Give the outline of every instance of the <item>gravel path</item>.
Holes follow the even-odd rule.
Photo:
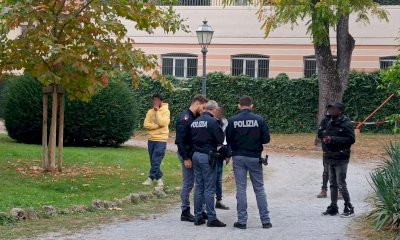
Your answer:
[[[319,199],[315,197],[320,188],[322,164],[321,160],[312,158],[286,155],[272,155],[270,159],[270,165],[266,169],[266,188],[273,228],[268,230],[262,229],[259,220],[254,194],[250,184],[248,188],[249,217],[247,230],[241,230],[233,228],[233,224],[236,220],[236,200],[234,194],[227,195],[223,201],[232,209],[228,211],[217,211],[219,219],[228,224],[227,228],[211,229],[205,226],[195,227],[193,224],[179,221],[180,210],[178,204],[166,214],[152,216],[147,220],[133,220],[129,222],[118,222],[83,231],[72,235],[53,234],[41,239],[91,239],[96,240],[121,239],[148,239],[155,240],[178,239],[199,239],[203,240],[212,239],[220,239],[235,240],[250,239],[305,240],[322,239],[326,240],[349,239],[346,235],[348,225],[353,220],[336,217],[322,217],[321,213],[329,203],[329,199]],[[365,200],[371,190],[366,178],[370,169],[363,165],[352,163],[349,167],[348,182],[353,204],[356,210],[356,214],[361,214],[367,212],[369,208]],[[143,145],[143,143],[131,141],[128,145]],[[343,202],[340,202],[340,212],[343,208]],[[172,144],[169,149],[175,150]]]

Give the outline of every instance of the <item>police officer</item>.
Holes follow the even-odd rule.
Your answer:
[[[236,190],[238,221],[234,223],[234,227],[241,229],[246,229],[246,225],[248,217],[247,212],[247,199],[246,195],[247,181],[247,172],[250,172],[250,177],[256,197],[259,213],[263,228],[272,228],[269,215],[267,200],[264,188],[263,171],[263,167],[260,162],[261,154],[263,150],[263,144],[270,143],[270,136],[268,127],[265,121],[261,116],[257,115],[252,112],[253,107],[252,100],[249,96],[242,96],[239,101],[239,105],[240,113],[232,117],[229,121],[227,131],[227,141],[232,150],[233,168],[236,181]]]
[[[344,209],[343,214],[339,215],[342,217],[350,217],[354,216],[354,208],[351,203],[346,181],[347,170],[350,157],[351,146],[355,143],[354,125],[348,117],[343,114],[345,107],[342,102],[335,102],[328,105],[328,109],[330,118],[321,122],[318,132],[318,136],[322,141],[322,145],[323,153],[329,164],[329,176],[331,195],[331,204],[323,214],[324,215],[336,215],[340,212],[337,205],[338,197],[338,190],[341,192],[344,200]]]
[[[182,164],[182,172],[183,178],[181,192],[181,210],[182,208],[181,221],[194,222],[194,216],[190,212],[190,194],[193,188],[194,184],[194,174],[192,166],[192,161],[191,157],[193,149],[192,139],[190,131],[190,126],[194,120],[202,114],[205,110],[205,106],[208,100],[204,96],[200,95],[196,95],[193,99],[190,107],[183,112],[178,119],[176,125],[176,140],[175,142],[178,148],[178,157]],[[205,218],[208,215],[204,214]]]
[[[206,112],[191,123],[191,130],[194,152],[192,159],[193,159],[193,164],[195,179],[194,207],[195,211],[195,225],[201,225],[206,223],[202,213],[203,207],[203,202],[205,203],[208,218],[207,225],[209,227],[224,227],[227,225],[217,219],[214,203],[214,198],[216,187],[216,159],[215,155],[218,145],[223,144],[225,136],[215,117],[218,110],[218,104],[214,101],[209,101],[206,105]]]

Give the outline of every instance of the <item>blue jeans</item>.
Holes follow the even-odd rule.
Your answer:
[[[263,166],[259,162],[259,158],[253,158],[242,156],[233,156],[233,167],[236,183],[237,192],[236,196],[237,200],[237,204],[238,222],[241,224],[246,224],[248,219],[247,208],[247,197],[246,193],[247,183],[247,172],[251,173],[250,174],[250,179],[252,183],[255,194],[260,217],[262,224],[270,223],[269,213],[267,201],[265,192],[264,188],[263,173]]]
[[[216,185],[216,199],[217,201],[221,201],[222,199],[222,190],[223,172],[223,166],[224,162],[219,160],[217,162],[217,168]]]
[[[217,219],[215,208],[214,198],[216,186],[216,169],[211,166],[209,162],[208,155],[203,153],[195,152],[193,156],[193,165],[195,181],[194,206],[195,220],[198,221],[202,218],[203,208],[204,202],[206,206],[206,211],[208,216],[208,220],[211,221]]]
[[[160,167],[166,151],[166,142],[165,142],[148,141],[148,148],[151,166],[149,174],[149,178],[153,180],[155,179],[158,180],[162,178],[163,174]]]

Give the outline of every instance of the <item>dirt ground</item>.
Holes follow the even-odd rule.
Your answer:
[[[314,144],[315,138],[315,134],[271,134],[271,141],[266,148],[267,152],[279,153],[283,154],[316,157],[322,156],[321,147]],[[400,141],[400,135],[366,134],[362,134],[357,137],[356,142],[352,149],[352,159],[356,161],[378,161],[383,159],[386,154],[385,147],[392,141]],[[140,132],[135,135],[134,140],[147,140],[146,132]],[[174,144],[175,138],[175,133],[171,131],[169,142]]]

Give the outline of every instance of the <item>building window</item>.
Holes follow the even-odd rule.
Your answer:
[[[269,56],[261,55],[233,55],[232,58],[231,72],[233,76],[244,75],[245,75],[256,78],[268,78],[269,76]]]
[[[188,54],[164,54],[166,55],[162,55],[162,74],[165,75],[169,75],[174,76],[180,78],[191,78],[197,76],[198,60],[197,56],[196,55]]]
[[[381,57],[380,60],[380,69],[385,70],[389,67],[393,65],[396,61],[397,60],[396,56],[391,56],[387,57]]]
[[[317,67],[316,60],[315,56],[305,56],[304,59],[304,77],[309,78],[316,74],[317,74]],[[337,61],[337,57],[335,56],[333,56],[335,62]]]

